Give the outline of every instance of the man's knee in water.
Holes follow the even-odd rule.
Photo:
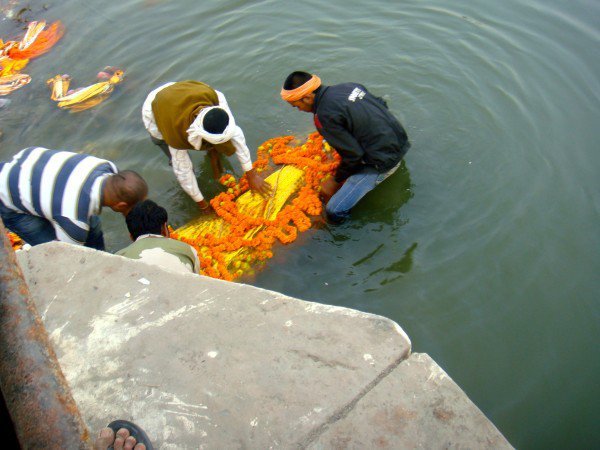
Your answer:
[[[346,220],[350,215],[350,210],[345,209],[341,208],[339,203],[333,202],[330,200],[325,207],[325,211],[328,222],[334,224],[340,224]]]

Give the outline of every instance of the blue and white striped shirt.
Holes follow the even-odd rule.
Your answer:
[[[13,157],[12,161],[0,162],[0,201],[7,207],[16,211],[46,218],[51,222],[55,229],[58,240],[76,244],[84,244],[88,234],[90,217],[100,213],[102,205],[102,185],[105,178],[119,171],[112,162],[87,155],[63,151],[56,151],[38,147],[31,147],[21,151]]]

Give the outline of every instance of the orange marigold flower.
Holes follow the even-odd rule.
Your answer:
[[[232,280],[246,273],[254,273],[253,266],[261,265],[265,261],[273,256],[272,250],[275,243],[288,244],[296,240],[298,233],[308,230],[312,225],[311,216],[319,216],[322,211],[322,204],[319,198],[320,185],[322,181],[333,174],[340,161],[339,155],[326,144],[318,133],[312,133],[304,143],[299,142],[292,136],[286,136],[269,139],[258,147],[256,160],[252,166],[259,171],[272,170],[279,165],[291,165],[304,172],[302,185],[298,186],[296,192],[274,217],[271,210],[271,199],[254,198],[242,206],[238,201],[239,197],[250,189],[245,175],[238,180],[231,174],[223,175],[219,181],[226,190],[213,198],[210,203],[221,222],[217,234],[197,231],[194,235],[185,227],[172,231],[172,237],[179,239],[195,247],[199,253],[202,268],[201,273],[210,277]]]

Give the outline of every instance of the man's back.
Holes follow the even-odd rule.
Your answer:
[[[377,168],[380,172],[384,172],[397,164],[407,151],[408,137],[403,127],[388,109],[384,100],[371,94],[363,85],[355,83],[345,83],[331,86],[324,86],[315,94],[315,124],[319,132],[340,154],[343,160],[351,160],[355,167],[347,170],[344,163],[338,171],[342,178],[355,172],[359,167],[358,163],[362,161],[366,164]]]
[[[389,134],[393,135],[393,140],[403,145],[407,138],[404,128],[388,109],[384,100],[372,94],[362,85],[355,83],[345,83],[331,86],[325,86],[322,93],[318,94],[316,100],[317,106],[315,112],[318,118],[324,120],[323,125],[326,129],[326,121],[343,115],[346,120],[345,125],[350,133],[367,148],[378,143],[378,136]]]
[[[117,173],[117,169],[111,162],[87,155],[46,149],[41,147],[31,147],[21,151],[10,161],[0,163],[0,200],[6,207],[18,212],[46,218],[55,225],[57,238],[62,241],[77,243],[85,242],[89,228],[89,217],[100,213],[101,205],[101,194],[102,182],[106,176]]]
[[[218,96],[214,90],[205,83],[189,80],[175,83],[164,88],[157,93],[152,105],[155,123],[168,145],[177,149],[190,149],[195,147],[188,141],[187,131],[202,108],[219,104]]]

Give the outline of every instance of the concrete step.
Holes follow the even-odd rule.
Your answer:
[[[509,444],[452,380],[426,354],[410,355],[411,343],[397,323],[383,317],[293,298],[271,291],[190,274],[178,274],[122,257],[56,242],[19,252],[19,261],[83,418],[93,434],[113,419],[130,419],[144,428],[159,449],[285,448],[510,448]]]

